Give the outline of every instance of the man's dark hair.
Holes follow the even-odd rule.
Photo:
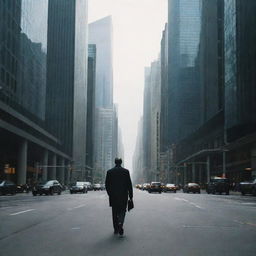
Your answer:
[[[115,158],[115,164],[117,165],[121,165],[122,163],[122,159],[120,158]]]

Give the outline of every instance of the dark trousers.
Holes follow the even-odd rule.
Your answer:
[[[126,210],[122,210],[112,207],[112,214],[113,224],[114,230],[118,230],[118,226],[119,224],[122,228],[123,226],[124,220],[125,218]]]

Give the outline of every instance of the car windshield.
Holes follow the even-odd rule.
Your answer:
[[[219,178],[217,179],[213,179],[210,181],[215,182],[223,182],[227,183],[230,181],[227,179],[223,179]]]
[[[84,184],[84,182],[76,182],[76,185],[79,186],[83,186]]]
[[[48,186],[53,184],[53,181],[47,181],[47,182],[42,185],[44,185]]]
[[[198,184],[194,183],[190,183],[187,185],[192,186],[198,186]]]
[[[159,182],[152,182],[151,185],[154,185],[161,186],[161,183]]]

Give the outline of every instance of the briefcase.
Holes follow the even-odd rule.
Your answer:
[[[134,204],[132,199],[129,199],[128,202],[128,211],[129,211],[134,208]]]

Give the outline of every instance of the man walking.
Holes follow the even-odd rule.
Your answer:
[[[116,157],[115,162],[116,166],[113,168],[107,171],[106,181],[105,182],[106,188],[109,198],[110,207],[112,207],[112,215],[114,231],[114,234],[118,234],[122,236],[124,232],[123,227],[127,205],[128,198],[128,194],[131,201],[133,197],[133,190],[131,181],[129,171],[121,166],[122,162],[122,159]]]

